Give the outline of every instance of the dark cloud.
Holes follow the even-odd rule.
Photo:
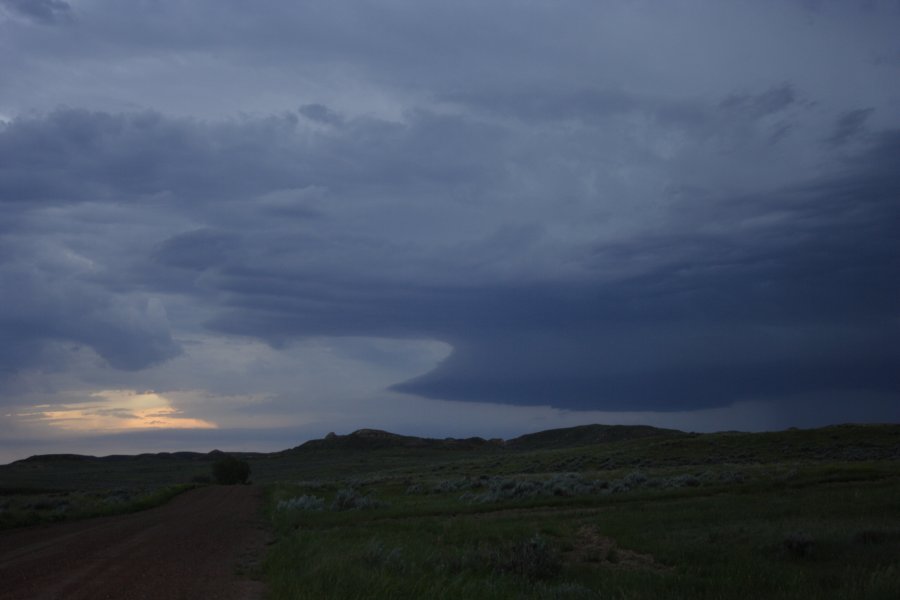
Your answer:
[[[584,89],[569,92],[535,89],[526,89],[519,91],[501,90],[448,94],[446,100],[487,110],[507,117],[514,116],[531,121],[538,120],[576,118],[598,118],[614,116],[639,110],[646,104],[645,100],[620,91]]]
[[[156,113],[112,114],[79,110],[60,110],[46,116],[16,119],[0,127],[0,202],[6,207],[0,225],[4,253],[0,257],[0,283],[6,292],[0,300],[4,338],[2,350],[6,375],[45,363],[47,346],[64,341],[91,347],[115,368],[141,369],[180,354],[161,302],[155,295],[163,293],[228,293],[189,275],[219,269],[262,271],[266,266],[305,263],[316,277],[332,267],[353,271],[357,258],[364,271],[366,241],[344,258],[341,240],[326,240],[312,228],[300,238],[296,228],[322,213],[329,194],[340,194],[346,203],[363,194],[384,194],[412,184],[420,194],[454,183],[455,178],[481,178],[479,158],[491,146],[487,135],[454,118],[418,113],[405,125],[365,117],[326,137],[298,130],[296,115],[210,124],[188,119],[170,119]],[[442,136],[448,143],[440,150],[429,149],[429,136]],[[185,232],[188,222],[204,225]],[[295,258],[307,251],[307,261]],[[479,137],[488,142],[478,149]],[[459,153],[461,144],[472,148]]]
[[[866,127],[866,123],[873,112],[872,108],[852,110],[842,113],[836,121],[833,133],[825,140],[830,144],[837,146],[843,145],[864,133]]]
[[[531,340],[515,336],[468,340],[435,372],[399,386],[400,390],[439,397],[471,400],[502,399],[514,403],[548,403],[580,408],[672,410],[726,404],[735,400],[789,393],[835,390],[870,390],[896,394],[900,391],[898,325],[895,315],[900,286],[893,274],[900,270],[900,247],[893,232],[900,224],[900,133],[884,134],[870,152],[856,161],[856,168],[845,175],[797,187],[750,205],[734,205],[732,219],[740,222],[743,212],[791,211],[781,222],[743,235],[733,231],[723,239],[633,240],[624,248],[614,248],[616,260],[647,251],[684,257],[641,278],[581,291],[576,308],[563,301],[539,310],[565,321],[582,335],[547,328]],[[519,294],[516,303],[533,303],[533,295]],[[528,330],[529,319],[523,319],[517,330]],[[702,219],[695,209],[686,218]]]
[[[791,84],[783,84],[758,94],[731,94],[720,103],[720,108],[726,111],[743,114],[751,118],[758,118],[774,114],[784,110],[797,102],[797,95]]]
[[[16,119],[0,128],[0,152],[6,159],[0,169],[0,202],[37,202],[132,201],[140,197],[175,194],[198,203],[250,195],[261,190],[294,185],[310,176],[295,154],[286,153],[283,145],[296,123],[296,115],[213,126],[195,120],[165,118],[154,112],[116,115],[75,109],[56,111],[45,118]]]
[[[80,405],[127,415],[96,391],[153,389],[185,416],[218,424],[222,430],[69,438],[52,447],[59,451],[266,444],[366,426],[437,435],[498,435],[589,421],[636,422],[694,430],[812,426],[851,420],[898,420],[898,245],[898,19],[896,1],[644,3],[397,0],[389,3],[262,0],[251,8],[242,0],[142,1],[0,0],[0,403],[11,408],[0,422],[7,455],[48,451],[50,438],[64,434],[35,405]]]
[[[37,22],[45,24],[49,24],[67,20],[71,14],[71,6],[66,2],[62,0],[2,0],[1,4],[12,10]]]
[[[156,254],[157,260],[166,265],[195,270],[202,270],[224,263],[228,258],[240,252],[240,237],[234,233],[218,231],[207,229],[200,229],[172,236],[161,244]]]
[[[616,237],[557,242],[537,219],[553,217],[544,211],[521,213],[526,226],[511,226],[509,217],[543,199],[544,187],[529,183],[537,175],[557,193],[567,190],[573,160],[592,162],[607,149],[576,145],[522,152],[516,128],[471,116],[412,111],[400,122],[367,117],[345,120],[326,130],[304,128],[295,115],[208,123],[147,113],[114,115],[75,110],[13,121],[0,129],[2,199],[17,227],[8,229],[2,286],[16,292],[3,298],[7,353],[23,365],[40,363],[48,344],[64,341],[91,347],[117,369],[141,369],[179,353],[159,294],[178,294],[197,305],[179,318],[204,322],[213,331],[262,339],[277,347],[311,335],[438,339],[453,344],[454,352],[437,370],[395,388],[435,398],[622,410],[687,410],[767,396],[841,389],[896,393],[899,386],[890,366],[896,362],[897,243],[900,137],[895,131],[876,138],[866,154],[846,161],[840,174],[761,192],[729,196],[689,184],[672,186],[657,224]],[[765,115],[791,103],[792,92],[779,91],[734,101],[732,108]],[[588,202],[581,217],[602,226],[605,212],[593,213]],[[513,195],[512,213],[492,206]],[[563,263],[573,270],[562,279],[555,272]],[[464,240],[470,227],[482,227],[482,233]],[[142,230],[132,221],[143,210]],[[80,219],[54,218],[69,211]]]
[[[481,128],[461,118],[424,112],[410,113],[407,124],[363,117],[326,136],[298,130],[296,115],[211,124],[189,119],[166,118],[154,112],[115,115],[81,110],[59,110],[43,118],[17,119],[0,127],[0,153],[5,159],[0,168],[0,202],[14,203],[110,201],[126,203],[142,198],[157,202],[166,197],[190,203],[181,207],[185,211],[228,200],[251,200],[264,193],[318,186],[336,188],[387,183],[395,187],[411,180],[452,183],[455,179],[477,177],[481,160],[497,142],[490,127]],[[436,148],[431,143],[434,136],[444,141]]]
[[[493,89],[489,87],[475,92],[446,94],[441,99],[506,119],[513,117],[529,122],[558,121],[573,120],[601,125],[603,121],[633,115],[647,116],[662,125],[672,125],[688,127],[704,126],[712,119],[711,111],[696,102],[639,95],[617,90],[584,88],[578,89],[538,89],[534,88],[510,89]]]
[[[0,266],[0,280],[4,293],[0,301],[0,328],[4,333],[0,351],[0,359],[7,377],[23,369],[46,364],[54,343],[64,342],[91,347],[113,367],[128,370],[137,370],[179,355],[180,347],[173,339],[164,310],[158,302],[147,298],[112,295],[105,288],[67,271],[66,265],[36,264],[30,262],[31,257],[23,257],[24,261],[10,261]]]
[[[529,60],[533,69],[546,71],[558,68],[553,57],[533,46],[534,34],[551,36],[576,35],[569,16],[555,7],[536,4],[527,6],[507,0],[488,8],[469,3],[464,9],[452,10],[440,3],[400,2],[388,7],[352,2],[344,6],[320,6],[273,0],[264,1],[256,11],[249,11],[243,2],[199,0],[189,6],[173,2],[142,2],[126,6],[109,0],[78,5],[78,37],[35,40],[17,36],[16,42],[31,55],[54,55],[67,51],[72,59],[108,58],[111,47],[122,58],[150,53],[164,56],[182,52],[213,52],[241,64],[288,70],[299,82],[298,71],[310,65],[321,66],[337,74],[364,64],[367,74],[376,73],[385,81],[404,83],[418,78],[417,87],[442,81],[494,80],[496,71],[510,60]],[[57,6],[57,0],[6,0],[34,13],[48,14],[45,6]],[[572,9],[584,13],[586,18],[596,18],[597,9],[578,1],[569,3]],[[513,26],[496,28],[492,23],[501,13]],[[579,40],[590,39],[592,31],[583,27],[576,33]]]
[[[340,115],[334,112],[324,105],[316,103],[317,104],[307,104],[300,107],[299,113],[311,120],[331,125],[338,125],[343,124],[344,120]]]
[[[186,373],[197,360],[184,338],[265,340],[267,362],[315,342],[353,348],[383,387],[431,367],[449,343],[454,351],[437,369],[394,388],[434,398],[589,409],[680,411],[744,401],[897,396],[897,242],[900,145],[891,106],[897,92],[889,58],[896,55],[896,9],[859,10],[860,3],[828,2],[812,13],[799,2],[653,6],[624,3],[419,2],[319,4],[267,0],[254,10],[235,0],[124,2],[4,1],[0,21],[0,287],[0,365],[25,386],[51,385],[49,372],[94,379],[71,390],[139,386],[172,356]],[[363,351],[359,336],[392,340],[384,353],[415,347],[429,359],[392,359]],[[239,385],[248,395],[269,385],[264,367],[255,362]]]
[[[597,247],[588,259],[598,264],[651,258],[652,270],[620,281],[441,287],[399,286],[371,280],[304,279],[299,273],[252,270],[224,272],[214,285],[223,292],[226,309],[211,325],[218,330],[267,338],[278,344],[293,336],[320,335],[432,336],[453,343],[456,352],[434,372],[395,388],[399,390],[438,398],[625,410],[680,410],[723,405],[742,399],[840,389],[898,393],[900,386],[894,367],[897,361],[895,308],[900,288],[892,275],[900,266],[893,230],[900,215],[900,183],[895,153],[900,135],[888,134],[845,175],[786,189],[769,196],[678,207],[682,219],[729,226],[718,236],[699,236],[693,233],[636,238],[620,244]],[[777,215],[766,225],[741,231],[736,224]]]

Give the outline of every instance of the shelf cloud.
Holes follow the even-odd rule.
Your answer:
[[[729,406],[765,406],[776,427],[816,421],[807,399],[820,396],[830,419],[900,418],[900,322],[897,311],[900,294],[900,121],[897,117],[900,9],[888,2],[651,5],[647,3],[468,3],[448,7],[429,2],[311,4],[290,2],[153,2],[124,5],[106,0],[25,2],[0,1],[0,325],[0,399],[10,410],[1,427],[39,440],[54,433],[15,419],[37,405],[71,406],[104,390],[152,390],[184,424],[225,422],[236,409],[211,356],[236,360],[235,344],[250,344],[257,360],[241,360],[241,398],[268,398],[252,410],[302,414],[296,421],[331,428],[363,405],[390,425],[403,423],[398,403],[451,403],[459,417],[442,424],[423,424],[423,433],[466,433],[498,406],[558,415],[645,415],[681,424],[709,410],[727,427]],[[317,365],[292,386],[288,359]]]

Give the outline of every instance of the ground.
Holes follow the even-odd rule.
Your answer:
[[[719,599],[896,600],[900,595],[900,425],[852,426],[753,434],[731,432],[708,434],[597,426],[547,432],[508,443],[480,440],[426,440],[371,431],[332,437],[279,453],[240,455],[251,464],[253,486],[208,486],[210,469],[221,453],[184,453],[98,458],[66,456],[37,457],[0,468],[0,545],[0,598],[253,598],[265,591],[267,600],[361,598],[458,600]]]
[[[262,584],[251,579],[246,571],[253,571],[253,560],[261,554],[265,544],[265,532],[259,519],[260,490],[252,486],[210,486],[184,492],[163,506],[131,514],[0,531],[0,596],[3,600],[64,598],[68,600],[114,598],[124,600],[196,599],[249,600],[262,597]]]

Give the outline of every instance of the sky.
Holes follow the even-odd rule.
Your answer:
[[[900,419],[900,2],[835,0],[460,0],[299,1],[295,0],[0,0],[0,463],[51,451],[102,454],[173,450],[280,450],[329,433],[372,427],[413,435],[511,437],[531,431],[589,423],[646,424],[694,431],[775,429]]]

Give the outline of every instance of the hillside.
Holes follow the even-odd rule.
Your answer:
[[[232,454],[250,462],[253,480],[258,483],[288,479],[368,476],[374,472],[397,475],[415,473],[426,465],[436,473],[449,473],[463,469],[508,473],[539,473],[588,470],[603,471],[639,467],[644,468],[720,464],[767,464],[788,460],[813,461],[847,461],[894,460],[900,459],[900,424],[831,426],[818,429],[752,433],[728,432],[697,434],[644,426],[588,425],[530,433],[505,441],[479,438],[439,439],[408,436],[367,428],[344,435],[331,434],[279,452],[267,453],[236,452]],[[209,477],[211,466],[224,452],[216,449],[208,453],[176,452],[98,457],[69,454],[38,455],[0,467],[0,494],[25,489],[99,489],[124,485],[145,486],[185,483]]]
[[[462,439],[450,438],[440,439],[401,435],[374,429],[361,429],[346,435],[338,435],[330,432],[325,438],[312,440],[290,450],[290,452],[321,449],[360,450],[372,449],[401,448],[463,450],[472,450],[492,446],[496,447],[504,444],[503,440],[488,440],[478,437],[474,437]]]
[[[685,435],[681,431],[644,426],[603,425],[596,424],[548,430],[523,435],[509,440],[493,439],[487,440],[481,437],[436,439],[402,435],[375,429],[361,429],[346,435],[329,434],[321,439],[311,440],[291,450],[296,451],[319,449],[374,449],[397,448],[462,450],[474,450],[488,448],[507,448],[513,450],[559,449],[667,435]]]
[[[573,427],[547,430],[520,436],[505,442],[507,447],[518,450],[557,449],[591,445],[652,437],[685,435],[682,431],[639,425],[606,425],[594,424]]]

